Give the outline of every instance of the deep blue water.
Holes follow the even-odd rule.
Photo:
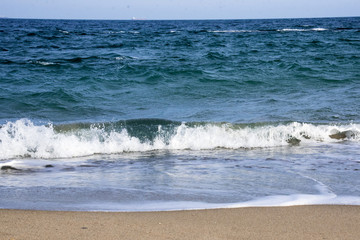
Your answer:
[[[99,122],[144,118],[156,118],[183,121],[272,122],[282,121],[331,122],[360,121],[359,104],[360,18],[332,18],[320,19],[193,21],[81,21],[0,19],[1,106],[0,120],[4,122],[21,118],[55,122]]]
[[[230,203],[240,203],[266,197],[266,204],[296,204],[290,199],[297,199],[301,204],[334,202],[360,204],[360,149],[360,17],[348,18],[243,20],[167,21],[105,21],[0,19],[0,167],[0,208],[60,209],[77,210],[137,210],[224,206]]]

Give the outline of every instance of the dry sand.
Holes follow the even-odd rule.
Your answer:
[[[120,213],[112,212],[68,212],[46,211],[0,210],[0,239],[127,239],[131,240],[136,239],[231,239],[360,239],[360,206],[297,206],[293,207],[276,207],[225,209],[190,211]]]

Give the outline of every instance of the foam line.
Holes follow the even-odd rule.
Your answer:
[[[67,158],[85,156],[96,154],[116,154],[126,152],[139,152],[155,150],[200,150],[222,148],[232,149],[247,148],[258,148],[284,146],[291,144],[304,144],[329,143],[342,141],[345,139],[334,139],[329,137],[333,132],[346,131],[355,132],[344,140],[359,142],[359,138],[360,124],[336,125],[317,125],[306,123],[271,124],[254,126],[250,125],[239,125],[227,123],[220,124],[216,123],[190,124],[184,123],[170,127],[164,127],[161,122],[156,129],[150,127],[145,134],[154,137],[141,137],[145,133],[141,131],[135,131],[129,132],[128,128],[122,127],[107,129],[91,124],[87,127],[76,128],[69,125],[69,130],[57,132],[52,124],[42,125],[36,125],[28,119],[23,119],[3,124],[0,129],[0,159],[23,158]]]

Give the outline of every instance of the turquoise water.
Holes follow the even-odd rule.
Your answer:
[[[0,208],[87,210],[160,210],[255,205],[285,205],[321,203],[360,204],[360,150],[360,18],[325,18],[321,19],[175,21],[101,21],[0,19],[0,173]]]

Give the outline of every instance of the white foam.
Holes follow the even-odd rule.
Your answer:
[[[39,170],[44,169],[44,166],[49,165],[53,165],[53,161],[49,160],[45,160],[41,159],[42,160],[32,159],[19,159],[15,160],[12,160],[5,162],[0,163],[0,168],[4,166],[10,166],[17,169],[26,170]],[[69,165],[69,163],[70,162],[66,161],[66,164]]]
[[[316,195],[318,194],[295,194],[293,195],[280,195],[264,197],[249,201],[236,203],[210,203],[202,202],[180,201],[170,201],[166,202],[158,201],[122,203],[108,202],[98,202],[83,204],[72,206],[74,209],[78,209],[90,211],[120,211],[124,212],[149,211],[165,211],[188,210],[214,209],[227,208],[263,207],[274,207],[291,206],[314,205],[360,205],[360,197],[356,196]]]
[[[240,33],[255,32],[259,32],[256,30],[211,30],[207,32],[218,33]]]
[[[116,34],[120,33],[121,34],[126,32],[124,31],[108,31],[104,33],[111,34]]]
[[[69,34],[69,32],[64,30],[60,30],[58,31],[65,34]]]
[[[315,31],[325,31],[329,29],[323,28],[287,28],[282,28],[284,29],[279,29],[276,31],[281,32],[298,32]],[[207,32],[216,33],[244,33],[261,32],[258,30],[210,30]]]
[[[313,31],[325,31],[329,29],[323,28],[312,28]]]
[[[286,206],[312,205],[336,204],[341,205],[360,205],[360,197],[354,196],[336,196],[335,194],[329,195],[322,195],[300,194],[296,194],[292,195],[284,195],[272,196],[261,198],[254,200],[242,203],[235,204],[231,204],[223,207],[229,208],[248,207],[265,207]]]
[[[44,66],[53,65],[56,63],[50,62],[40,61],[36,61],[33,63],[39,64]]]
[[[321,28],[316,28],[306,29],[290,28],[283,28],[285,29],[280,29],[276,31],[287,32],[297,32],[312,31],[325,31],[329,29]]]
[[[299,32],[304,31],[308,31],[305,29],[296,29],[284,28],[286,29],[281,29],[276,31],[282,31],[286,32],[291,31]]]
[[[329,125],[316,125],[296,122],[284,125],[269,125],[254,127],[241,127],[228,124],[208,124],[190,127],[184,123],[177,127],[174,134],[165,138],[169,133],[163,131],[160,126],[154,141],[141,141],[139,138],[131,136],[126,130],[105,132],[104,130],[94,127],[87,129],[80,129],[62,133],[55,132],[52,125],[35,125],[30,120],[24,119],[13,122],[9,122],[1,126],[0,131],[0,159],[8,159],[20,157],[41,158],[64,158],[86,156],[94,154],[112,154],[126,152],[131,152],[157,150],[180,150],[187,149],[196,150],[222,148],[236,149],[241,148],[253,148],[272,147],[288,145],[288,139],[294,137],[301,140],[301,144],[312,144],[322,142],[330,143],[341,141],[328,137],[334,130],[339,131],[351,130],[355,132],[360,132],[360,124],[353,124],[337,126]],[[359,142],[360,137],[357,133],[350,141]]]

